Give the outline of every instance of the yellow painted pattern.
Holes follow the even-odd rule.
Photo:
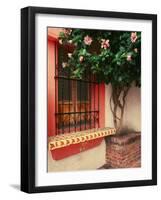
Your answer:
[[[49,150],[53,150],[59,148],[71,145],[71,144],[75,144],[91,140],[107,136],[114,135],[116,133],[116,129],[115,128],[111,128],[107,127],[107,128],[96,129],[92,129],[84,131],[75,132],[71,133],[58,135],[54,137],[51,137],[49,141]]]

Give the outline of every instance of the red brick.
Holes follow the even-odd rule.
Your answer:
[[[121,136],[112,136],[107,138],[106,157],[106,162],[110,167],[111,168],[123,168],[136,167],[140,167],[141,165],[141,136],[140,134],[132,133],[133,134],[129,134]]]

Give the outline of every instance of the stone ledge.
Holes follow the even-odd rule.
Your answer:
[[[49,138],[49,144],[48,142],[49,148],[49,150],[53,150],[59,148],[71,145],[71,144],[75,144],[87,141],[92,140],[99,138],[108,136],[113,135],[116,133],[116,129],[114,128],[110,128],[108,127],[106,128],[92,129],[84,131],[75,132],[66,134],[63,134],[52,137]]]

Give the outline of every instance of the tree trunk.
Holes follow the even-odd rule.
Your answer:
[[[126,101],[126,97],[130,88],[131,87],[124,87],[116,86],[112,86],[112,91],[110,101],[110,106],[113,116],[113,122],[115,127],[117,131],[117,133],[120,133],[123,127],[124,108],[125,108]]]

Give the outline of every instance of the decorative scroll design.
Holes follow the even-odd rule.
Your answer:
[[[72,145],[70,144],[75,144],[87,141],[92,140],[103,137],[113,135],[116,133],[116,129],[115,128],[111,128],[107,127],[108,128],[94,129],[83,131],[76,132],[65,134],[56,135],[56,136],[50,138],[49,141],[49,150],[52,150],[67,146]]]

